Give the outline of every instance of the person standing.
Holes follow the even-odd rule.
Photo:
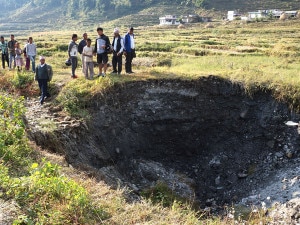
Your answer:
[[[79,43],[78,47],[78,51],[81,55],[82,68],[82,72],[85,73],[85,69],[84,67],[85,65],[84,60],[84,56],[82,54],[83,49],[87,44],[87,37],[88,39],[87,33],[85,33],[83,34],[83,38]]]
[[[112,62],[113,70],[112,74],[113,73],[120,75],[122,71],[122,58],[124,47],[123,37],[122,39],[119,33],[119,29],[117,28],[115,28],[114,31],[114,38],[112,43],[113,51]]]
[[[14,61],[13,67],[14,69],[16,65],[14,64],[16,64],[15,59],[16,54],[15,53],[15,45],[17,41],[16,42],[15,38],[13,34],[11,34],[10,37],[10,42],[9,40],[8,45],[9,61],[9,69],[12,69],[12,62]]]
[[[32,71],[34,74],[35,70],[35,60],[37,52],[37,48],[35,43],[33,43],[33,38],[31,37],[29,37],[28,42],[26,45],[26,54],[30,61],[31,61]]]
[[[109,39],[103,32],[103,28],[99,27],[97,29],[98,36],[95,43],[94,53],[97,54],[97,61],[99,68],[99,72],[98,77],[100,76],[105,77],[107,68],[108,56],[108,51],[110,47],[110,43]],[[103,68],[103,73],[102,71]]]
[[[5,63],[6,61],[9,68],[9,64],[8,49],[8,45],[3,36],[1,36],[0,45],[0,49],[2,53],[2,68],[5,69]]]
[[[91,45],[92,40],[88,38],[87,40],[87,44],[83,49],[82,53],[83,57],[83,64],[85,69],[84,74],[86,79],[93,79],[94,73],[93,55],[94,50],[92,46]],[[87,75],[90,74],[90,77]]]
[[[76,76],[75,73],[78,63],[77,52],[78,54],[78,44],[75,42],[79,39],[78,38],[77,34],[73,34],[72,36],[72,40],[70,42],[68,46],[68,55],[71,60],[71,77],[73,78],[77,78],[77,74]]]
[[[124,39],[124,43],[125,51],[124,53],[126,58],[125,63],[125,69],[127,74],[131,74],[135,72],[132,71],[132,59],[136,57],[135,50],[135,44],[134,35],[133,31],[134,31],[133,27],[131,27],[128,32],[125,36]]]
[[[19,42],[16,42],[15,47],[15,62],[19,72],[20,71],[22,70],[22,66],[24,65],[23,56],[22,58],[23,51],[20,47],[20,46]]]
[[[25,60],[25,69],[28,70],[30,69],[30,60],[27,54],[26,53],[26,45],[30,42],[27,40],[23,50],[23,52]]]
[[[41,94],[40,101],[40,105],[44,105],[43,104],[46,97],[50,97],[50,95],[48,91],[48,81],[49,83],[52,79],[53,73],[52,67],[49,65],[45,63],[45,58],[44,56],[40,56],[40,63],[35,69],[35,79],[38,83]]]

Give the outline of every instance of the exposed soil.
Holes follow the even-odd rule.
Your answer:
[[[132,82],[116,85],[100,96],[95,96],[90,110],[91,118],[87,123],[65,116],[48,102],[42,107],[38,106],[37,101],[29,98],[27,105],[29,109],[26,115],[29,137],[45,149],[64,154],[68,163],[83,170],[115,187],[124,185],[133,190],[135,197],[139,196],[140,191],[153,186],[159,182],[164,182],[178,195],[192,199],[202,208],[208,208],[213,211],[227,204],[259,205],[263,202],[270,206],[279,201],[278,208],[290,200],[300,197],[296,189],[300,187],[299,174],[299,137],[297,126],[288,126],[284,123],[290,120],[299,121],[299,116],[291,111],[286,104],[276,101],[270,91],[255,90],[249,95],[241,86],[222,79],[211,76],[192,81],[172,80],[155,80]],[[287,216],[293,223],[300,220],[294,216],[291,220],[291,214],[279,209],[277,221]],[[51,131],[44,129],[46,122],[55,124],[56,128]],[[299,213],[299,200],[290,208]],[[285,191],[280,191],[285,185]]]

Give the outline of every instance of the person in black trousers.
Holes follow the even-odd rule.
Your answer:
[[[8,66],[9,66],[9,62],[8,49],[7,42],[5,41],[3,36],[1,36],[0,47],[0,49],[2,53],[2,68],[5,69],[5,61],[6,61]]]
[[[124,39],[124,43],[125,51],[124,53],[126,57],[125,65],[125,69],[127,74],[131,74],[133,73],[132,68],[132,59],[136,57],[135,50],[135,43],[133,30],[135,30],[131,27],[128,32],[125,36]]]
[[[119,29],[117,28],[115,28],[114,31],[114,38],[112,43],[113,53],[112,60],[113,72],[111,73],[121,75],[122,69],[122,58],[124,47],[123,37],[122,39],[119,33]]]
[[[53,73],[52,67],[49,65],[45,63],[45,57],[41,56],[40,57],[40,64],[36,67],[35,72],[35,80],[37,80],[41,93],[40,101],[40,105],[43,105],[44,101],[46,97],[50,97],[50,95],[48,91],[48,81],[49,83],[52,79]]]

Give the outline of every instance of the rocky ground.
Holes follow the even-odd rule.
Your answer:
[[[114,87],[106,93],[105,97],[94,96],[96,104],[91,108],[92,120],[84,122],[67,116],[51,104],[51,98],[41,107],[36,99],[27,99],[26,105],[28,109],[26,115],[29,137],[43,148],[65,155],[68,163],[87,172],[92,176],[105,181],[113,187],[128,186],[134,194],[133,198],[138,198],[140,191],[153,186],[160,182],[166,183],[176,194],[191,199],[202,208],[213,213],[218,212],[226,205],[244,206],[250,209],[269,208],[266,212],[273,220],[268,224],[300,224],[300,180],[299,134],[297,125],[288,126],[284,123],[290,120],[298,121],[298,115],[292,113],[286,105],[275,101],[270,93],[257,90],[249,97],[240,86],[214,77],[207,77],[194,82],[176,80],[136,82]]]

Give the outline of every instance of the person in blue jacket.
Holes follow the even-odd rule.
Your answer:
[[[133,34],[134,29],[135,28],[131,27],[128,32],[124,37],[124,47],[125,49],[124,54],[126,58],[125,61],[125,69],[127,74],[131,74],[135,72],[132,71],[132,61],[136,56],[135,51],[135,47],[134,32]]]

